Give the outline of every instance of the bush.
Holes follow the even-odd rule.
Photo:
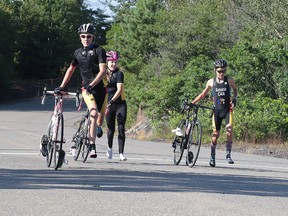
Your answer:
[[[288,130],[287,126],[288,120],[288,104],[285,104],[283,100],[279,99],[274,99],[262,97],[260,93],[253,99],[244,99],[239,102],[239,106],[235,109],[234,116],[235,116],[234,133],[234,137],[239,140],[246,142],[261,143],[266,143],[272,140],[275,142],[280,143],[287,141],[288,135]]]

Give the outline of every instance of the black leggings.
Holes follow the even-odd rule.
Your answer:
[[[107,132],[108,142],[108,147],[111,148],[113,147],[113,140],[115,129],[115,122],[117,117],[118,129],[118,137],[119,153],[123,153],[124,152],[125,138],[125,126],[127,115],[127,106],[126,101],[124,101],[120,104],[112,104],[107,115],[106,116],[106,121],[108,128]]]

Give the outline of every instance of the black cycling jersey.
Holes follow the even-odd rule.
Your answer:
[[[84,47],[77,49],[74,53],[73,59],[71,63],[74,66],[79,66],[82,79],[82,85],[85,86],[91,83],[95,78],[99,72],[100,71],[99,67],[99,63],[105,63],[106,65],[106,53],[104,49],[94,44],[91,47],[85,48]],[[94,89],[98,89],[103,87],[104,85],[103,80],[101,80],[94,88]]]
[[[215,108],[219,110],[226,110],[230,108],[230,87],[227,75],[226,77],[225,75],[224,80],[222,83],[218,83],[214,77],[214,80],[213,85],[212,92]]]
[[[123,72],[122,72],[117,69],[113,71],[107,85],[108,89],[108,101],[112,99],[117,90],[117,83],[124,83],[124,76]],[[125,99],[124,90],[121,95],[113,102],[116,103],[120,103],[124,101]]]

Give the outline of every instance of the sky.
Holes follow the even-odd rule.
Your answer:
[[[96,9],[100,8],[101,9],[106,13],[108,13],[106,14],[113,13],[109,10],[108,6],[106,6],[99,2],[102,0],[86,0],[86,3],[90,5],[91,5],[92,8],[96,10]]]

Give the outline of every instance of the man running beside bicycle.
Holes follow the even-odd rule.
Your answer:
[[[80,73],[82,80],[82,95],[87,106],[90,112],[91,123],[89,133],[89,140],[91,147],[90,157],[97,158],[95,141],[96,137],[96,129],[97,131],[97,136],[101,137],[103,133],[101,127],[96,127],[102,125],[104,117],[107,101],[107,83],[105,83],[104,75],[106,74],[106,54],[105,50],[94,43],[95,35],[95,29],[92,24],[88,23],[89,24],[84,24],[79,27],[78,30],[81,42],[83,46],[75,51],[73,57],[71,64],[67,70],[62,82],[60,86],[54,90],[54,94],[59,94],[69,81],[78,65],[80,69]]]
[[[233,109],[236,105],[237,99],[237,88],[235,83],[233,79],[229,76],[225,76],[228,64],[224,59],[219,59],[214,62],[214,66],[215,78],[209,79],[204,90],[191,102],[196,103],[203,99],[208,93],[212,88],[212,94],[215,108],[213,117],[212,119],[213,133],[211,141],[211,155],[209,163],[211,167],[215,167],[216,163],[215,158],[217,141],[220,135],[221,124],[223,119],[225,119],[226,127],[226,159],[230,165],[234,163],[231,157],[231,153],[233,138],[232,115]],[[233,97],[231,100],[231,88],[233,91]]]

